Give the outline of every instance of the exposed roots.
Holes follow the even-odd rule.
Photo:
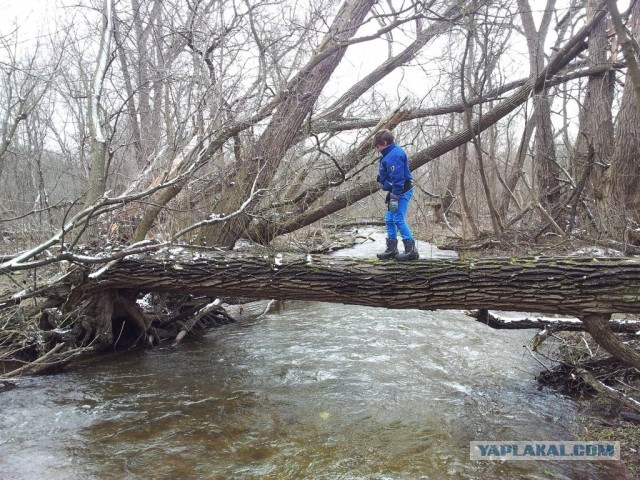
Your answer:
[[[73,283],[68,284],[67,294],[62,296],[59,283],[52,289],[39,289],[37,296],[28,294],[13,303],[5,301],[0,312],[0,380],[28,373],[46,373],[58,371],[74,360],[103,352],[141,347],[148,348],[167,340],[173,340],[180,334],[179,341],[187,335],[199,335],[209,328],[230,323],[234,320],[217,301],[209,298],[199,298],[188,295],[170,295],[150,294],[143,297],[140,292],[129,289],[112,289],[86,293],[82,287],[82,276],[75,276]]]

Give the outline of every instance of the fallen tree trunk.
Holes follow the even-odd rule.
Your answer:
[[[608,321],[612,313],[640,313],[640,260],[633,259],[553,258],[522,258],[467,260],[429,260],[404,263],[342,258],[293,257],[285,259],[280,256],[250,256],[222,255],[193,261],[189,259],[125,259],[93,278],[84,287],[89,291],[98,292],[106,288],[136,288],[141,291],[189,291],[198,295],[310,300],[391,308],[440,309],[484,309],[569,314],[580,318],[598,343],[613,356],[640,369],[640,355],[619,340],[611,330]]]
[[[87,269],[80,269],[51,286],[34,292],[25,292],[0,301],[0,307],[17,304],[29,297],[46,298],[42,305],[50,305],[55,298],[66,311],[79,311],[77,323],[86,334],[74,346],[91,344],[102,349],[114,343],[125,321],[136,336],[135,343],[152,338],[154,333],[151,323],[135,304],[135,298],[150,292],[184,294],[203,298],[234,297],[263,299],[319,301],[400,309],[473,309],[564,314],[578,317],[599,344],[613,356],[640,369],[640,355],[617,338],[611,330],[610,315],[616,313],[640,313],[640,258],[502,258],[463,260],[423,260],[412,262],[382,262],[376,259],[315,256],[252,255],[232,253],[212,253],[204,258],[200,252],[196,258],[186,249],[173,249],[162,254],[124,258],[90,274]]]
[[[508,315],[499,315],[493,314],[487,310],[482,309],[477,311],[469,312],[469,316],[476,319],[479,322],[493,329],[505,329],[509,330],[522,329],[546,329],[550,331],[583,331],[587,330],[586,324],[581,320],[575,317],[563,317],[559,318],[551,317],[530,316],[522,317],[515,317]],[[611,319],[608,323],[610,330],[617,333],[627,333],[634,334],[640,330],[640,320],[619,320]]]
[[[134,289],[140,292],[183,292],[212,297],[236,296],[259,299],[306,300],[406,309],[486,309],[527,312],[560,313],[582,317],[589,314],[640,313],[640,260],[628,258],[508,258],[473,260],[425,260],[401,263],[352,258],[292,257],[224,254],[202,258],[178,257],[174,254],[171,258],[128,258],[87,279],[82,288],[88,293],[111,289]]]

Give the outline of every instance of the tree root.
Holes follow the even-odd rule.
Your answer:
[[[77,284],[68,284],[65,298],[57,294],[62,290],[56,284],[54,296],[47,298],[47,288],[38,289],[38,296],[45,295],[44,300],[36,302],[37,297],[26,294],[12,306],[8,306],[6,301],[0,313],[0,363],[8,372],[0,378],[9,378],[25,374],[45,373],[61,369],[73,361],[116,350],[155,346],[166,340],[173,339],[178,343],[189,333],[197,333],[211,327],[227,324],[235,321],[219,303],[205,297],[194,298],[190,295],[171,295],[165,294],[152,296],[156,301],[142,307],[139,301],[140,293],[133,289],[111,289],[89,292],[83,290],[82,276],[74,275]],[[22,366],[15,368],[17,363],[26,363]]]

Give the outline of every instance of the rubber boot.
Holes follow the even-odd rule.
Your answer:
[[[419,259],[419,255],[416,249],[415,240],[411,239],[406,239],[408,240],[403,239],[405,251],[404,253],[396,255],[396,260],[401,261],[407,261]]]
[[[390,239],[386,238],[386,248],[385,252],[377,254],[378,259],[383,260],[389,260],[395,258],[399,252],[397,248],[398,243],[397,239]]]

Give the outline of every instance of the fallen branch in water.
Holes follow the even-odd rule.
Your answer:
[[[37,367],[42,365],[46,361],[51,358],[54,354],[58,352],[64,347],[64,343],[60,343],[43,355],[37,359],[21,367],[7,373],[0,377],[0,381],[9,378],[14,377],[23,373],[28,372],[33,373],[32,370]]]
[[[466,312],[468,315],[474,318],[479,322],[495,329],[544,329],[551,332],[564,331],[585,331],[586,327],[583,321],[578,318],[565,316],[561,317],[538,317],[503,315],[497,315],[485,309],[478,309],[480,310]],[[619,320],[611,319],[608,323],[612,331],[618,333],[635,333],[640,331],[640,321],[630,320]]]
[[[593,375],[582,368],[579,368],[574,371],[583,381],[599,393],[603,394],[612,399],[621,403],[637,412],[640,412],[640,402],[618,390],[606,385],[602,382],[596,379]]]
[[[218,298],[215,301],[205,306],[195,313],[184,325],[181,330],[178,334],[175,339],[174,346],[178,345],[182,340],[196,324],[202,317],[210,313],[215,310],[217,310],[221,302]]]

